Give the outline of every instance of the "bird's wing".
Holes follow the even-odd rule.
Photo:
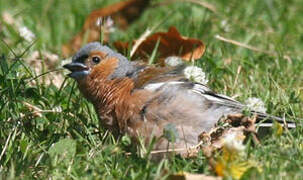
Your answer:
[[[154,129],[150,131],[160,136],[167,129],[172,129],[177,137],[178,141],[174,143],[175,147],[185,147],[195,145],[198,141],[198,136],[203,132],[209,132],[215,125],[221,117],[225,115],[241,113],[246,107],[246,106],[235,100],[227,96],[216,93],[204,84],[193,82],[185,78],[182,72],[182,68],[179,67],[175,69],[156,68],[144,69],[140,73],[134,80],[137,90],[145,90],[149,91],[151,95],[149,99],[145,102],[143,107],[140,112],[141,122],[150,122],[147,128]],[[257,118],[260,120],[267,119],[265,123],[261,123],[260,126],[267,127],[271,126],[273,120],[278,120],[282,125],[285,121],[283,119],[260,112],[250,111],[253,113],[258,114]],[[167,148],[166,143],[158,143],[156,149],[163,149]],[[287,127],[295,127],[294,123],[289,123]]]
[[[186,89],[196,93],[213,104],[215,105],[233,109],[237,112],[241,112],[244,110],[248,110],[253,114],[258,114],[258,122],[263,122],[264,126],[267,126],[274,120],[282,124],[288,123],[288,127],[293,128],[296,126],[292,121],[285,121],[285,119],[260,112],[248,109],[248,107],[228,96],[216,93],[204,84],[193,82],[186,78],[184,74],[184,68],[187,66],[182,65],[177,67],[169,68],[146,67],[146,69],[141,70],[141,74],[139,79],[136,79],[137,84],[137,88],[143,88],[155,92],[166,87],[178,87],[178,89]],[[175,93],[172,90],[171,93]],[[261,123],[260,126],[263,126]]]
[[[193,82],[186,78],[184,74],[185,65],[169,68],[149,67],[141,68],[138,76],[134,79],[136,88],[141,88],[148,89],[152,91],[165,86],[170,85],[174,85],[179,86],[183,88],[186,88],[203,96],[207,99],[216,103],[228,106],[242,109],[244,106],[239,102],[235,100],[230,97],[220,94],[218,94],[212,90],[204,84]]]

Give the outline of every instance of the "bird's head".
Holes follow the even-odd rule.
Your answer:
[[[133,68],[131,64],[127,59],[127,58],[106,46],[101,45],[99,42],[93,42],[89,43],[80,49],[72,58],[72,62],[63,66],[65,68],[71,71],[71,73],[67,75],[75,80],[80,81],[84,79],[90,75],[98,66],[101,71],[112,71],[107,73],[111,79],[125,77],[128,72],[132,71]],[[100,66],[104,66],[104,68],[100,68]]]
[[[68,76],[76,80],[78,84],[79,90],[83,93],[85,97],[92,101],[97,101],[104,96],[109,95],[105,92],[109,91],[114,92],[114,90],[109,89],[114,89],[118,90],[127,87],[124,83],[128,82],[132,83],[130,78],[132,78],[136,71],[136,67],[134,62],[130,62],[127,58],[106,46],[101,45],[99,42],[92,42],[94,43],[89,43],[80,49],[72,58],[72,62],[62,66],[72,72]]]

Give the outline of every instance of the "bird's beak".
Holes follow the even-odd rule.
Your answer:
[[[72,72],[68,75],[68,76],[75,79],[79,79],[84,77],[89,74],[89,68],[85,65],[83,63],[73,62],[71,63],[67,64],[66,63],[63,67],[67,69]]]
[[[72,72],[79,71],[88,70],[88,67],[82,63],[74,62],[71,63],[63,65],[63,67],[71,71]]]

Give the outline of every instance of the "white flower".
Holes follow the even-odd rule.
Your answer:
[[[103,18],[102,17],[98,17],[96,21],[96,26],[101,26],[102,24]]]
[[[97,18],[96,22],[96,26],[101,27],[99,26],[103,26],[108,32],[113,32],[115,31],[114,22],[113,20],[109,15],[106,19],[102,17]]]
[[[251,109],[255,111],[262,112],[262,113],[266,113],[266,109],[267,110],[264,103],[261,99],[253,97],[249,98],[245,101],[246,106]]]
[[[230,31],[230,27],[227,20],[223,20],[223,22],[222,20],[220,24],[221,26],[224,30],[224,31],[229,32]]]
[[[244,150],[245,149],[245,145],[243,145],[243,141],[245,138],[245,136],[237,131],[230,131],[223,137],[224,147],[231,151],[236,151],[240,152]]]
[[[114,22],[111,17],[108,17],[106,23],[106,27],[107,27],[109,32],[114,32],[116,29],[114,25]]]
[[[177,56],[170,56],[168,57],[164,60],[165,64],[166,65],[175,67],[173,66],[177,66],[183,64],[183,60],[179,57]]]
[[[194,66],[189,66],[184,69],[184,73],[185,77],[194,81],[198,82],[202,84],[207,84],[208,80],[206,77],[206,76],[202,69],[198,67]]]
[[[36,35],[25,26],[23,26],[19,28],[19,31],[21,38],[22,36],[25,40],[30,42],[34,40],[36,36],[34,36]]]
[[[227,20],[222,20],[221,23],[222,28],[223,27],[227,25]]]
[[[114,22],[112,18],[110,17],[111,16],[107,17],[105,24],[107,27],[113,27],[114,26]]]

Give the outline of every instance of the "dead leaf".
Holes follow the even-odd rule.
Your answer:
[[[100,40],[100,26],[99,22],[101,18],[105,19],[110,16],[114,22],[118,27],[122,29],[126,29],[132,22],[138,18],[149,4],[150,0],[128,0],[126,1],[122,1],[100,9],[95,10],[88,15],[83,26],[82,31],[72,38],[70,42],[62,46],[62,53],[64,57],[66,57],[76,52],[84,43],[89,42],[96,41]],[[108,42],[110,32],[109,27],[105,25],[101,27],[102,28],[104,41],[105,43]]]
[[[158,41],[159,41],[159,45],[157,51],[158,55],[158,59],[161,61],[157,63],[163,64],[166,57],[173,56],[177,56],[187,61],[196,60],[202,57],[205,51],[205,46],[201,40],[192,38],[185,37],[181,36],[177,29],[171,26],[168,32],[161,32],[155,33],[145,39],[138,47],[134,54],[134,58],[139,58],[143,60],[147,60],[152,53]],[[129,48],[129,44],[119,41],[114,43],[114,45],[118,51],[123,53]]]
[[[199,137],[199,141],[203,142],[202,150],[207,157],[212,157],[214,151],[221,149],[222,149],[225,144],[226,140],[229,136],[233,134],[236,135],[233,137],[239,137],[237,138],[231,138],[236,141],[243,142],[245,138],[245,136],[250,135],[252,136],[255,143],[259,145],[259,141],[256,134],[255,126],[256,116],[250,117],[248,117],[240,113],[238,114],[232,114],[221,118],[218,123],[221,123],[225,125],[221,125],[214,128],[208,133],[202,132]],[[236,151],[237,147],[235,147]]]
[[[219,127],[215,129],[214,129],[209,133],[202,133],[199,138],[204,142],[202,146],[202,150],[205,155],[210,158],[212,158],[213,154],[216,150],[220,150],[226,143],[226,139],[230,134],[234,134],[235,137],[239,137],[239,141],[242,143],[245,137],[244,134],[243,135],[244,131],[245,128],[242,126],[239,127],[229,127],[227,128]],[[243,139],[240,139],[240,137],[244,137]]]
[[[219,177],[212,176],[201,174],[194,174],[185,172],[181,172],[179,173],[170,175],[168,178],[170,180],[220,180],[223,178]]]
[[[59,56],[46,51],[34,51],[28,56],[30,57],[25,58],[25,62],[30,65],[30,66],[34,72],[38,75],[39,75],[47,71],[49,71],[55,69],[59,61]],[[52,84],[59,88],[64,80],[64,77],[62,73],[58,72],[52,72],[44,75],[37,79],[42,83],[44,83],[48,85]],[[31,81],[32,85],[34,85],[36,81]]]
[[[119,52],[123,54],[126,54],[128,51],[130,47],[129,48],[129,43],[128,42],[116,41],[115,43],[114,41],[114,46],[117,50]]]
[[[224,124],[215,128],[211,132],[207,133],[202,133],[199,137],[202,142],[204,142],[201,147],[204,154],[208,159],[211,166],[218,176],[225,177],[231,177],[234,179],[239,179],[251,168],[255,167],[260,171],[262,170],[257,163],[252,160],[246,158],[244,151],[245,147],[243,143],[247,134],[251,134],[253,138],[256,138],[255,143],[259,143],[255,133],[255,124],[256,116],[251,118],[243,115],[244,114],[233,114],[227,116],[220,119],[219,123]]]

